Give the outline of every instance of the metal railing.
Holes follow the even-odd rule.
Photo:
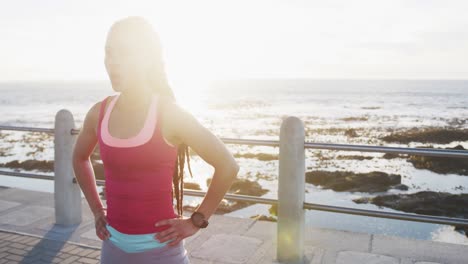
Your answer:
[[[226,194],[223,198],[231,200],[252,202],[264,204],[278,205],[278,231],[277,260],[283,263],[294,263],[303,261],[304,251],[304,209],[316,210],[373,217],[440,224],[444,224],[468,227],[468,219],[445,217],[405,213],[399,213],[334,206],[310,203],[304,201],[304,192],[297,192],[297,190],[304,190],[305,182],[305,149],[319,149],[349,151],[373,152],[456,158],[468,158],[468,151],[422,148],[410,148],[340,144],[306,142],[303,124],[301,120],[295,117],[287,117],[281,125],[280,136],[280,141],[266,140],[219,138],[227,144],[267,146],[279,147],[280,151],[279,160],[278,199],[264,198],[254,196],[233,194]],[[80,130],[75,128],[72,114],[68,110],[62,109],[56,115],[55,129],[26,127],[0,126],[0,130],[26,131],[39,132],[54,134],[55,157],[54,155],[54,176],[4,171],[0,171],[1,175],[51,180],[55,180],[56,222],[63,224],[75,224],[81,222],[81,196],[71,163],[71,154],[76,137]],[[207,192],[188,189],[184,189],[184,195],[204,197]],[[96,184],[101,186],[105,185],[105,181],[96,179]],[[280,236],[287,232],[289,236]],[[69,185],[70,181],[75,184]]]

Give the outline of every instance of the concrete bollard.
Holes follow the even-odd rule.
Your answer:
[[[302,264],[304,260],[305,224],[305,215],[303,207],[305,198],[305,150],[304,146],[305,140],[305,132],[303,123],[298,117],[290,116],[282,121],[280,132],[279,163],[278,204],[277,239],[277,260],[281,263]]]
[[[67,109],[63,109],[58,111],[55,118],[54,155],[54,186],[55,212],[56,224],[65,225],[73,225],[81,223],[82,219],[81,196],[81,191],[78,184],[73,184],[74,174],[72,159],[73,149],[76,139],[76,135],[72,135],[71,130],[75,128],[73,115]]]

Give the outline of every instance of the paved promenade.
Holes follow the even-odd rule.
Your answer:
[[[99,263],[101,242],[95,234],[93,217],[84,199],[82,200],[83,220],[79,225],[66,227],[55,224],[54,201],[53,194],[14,188],[0,187],[0,264],[5,263]],[[373,234],[361,233],[306,227],[305,263],[374,264],[418,264],[451,263],[464,264],[468,263],[468,246],[437,242],[416,240]],[[228,216],[214,215],[210,218],[210,226],[184,241],[192,264],[209,263],[231,263],[235,264],[276,263],[276,223]]]

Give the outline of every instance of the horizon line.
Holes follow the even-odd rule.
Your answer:
[[[466,78],[361,78],[363,77],[355,78],[348,78],[340,77],[334,78],[326,77],[328,78],[305,77],[257,77],[253,78],[249,77],[247,78],[235,78],[211,79],[206,81],[210,83],[220,81],[247,81],[270,80],[334,80],[353,81],[364,80],[387,81],[468,81],[468,77]],[[34,80],[28,79],[20,80],[22,79],[14,79],[10,80],[0,80],[0,83],[17,83],[21,82],[25,83],[32,82],[106,82],[110,83],[110,80],[106,79],[38,79]]]

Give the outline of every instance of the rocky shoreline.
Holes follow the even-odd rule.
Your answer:
[[[468,194],[453,194],[441,192],[426,191],[423,191],[411,194],[403,194],[381,195],[374,197],[365,197],[352,200],[359,204],[370,203],[382,207],[386,207],[405,212],[419,214],[436,216],[453,217],[457,218],[468,219]],[[468,238],[468,227],[455,226],[455,230],[463,232]]]
[[[329,189],[339,192],[360,192],[371,193],[386,192],[392,189],[408,190],[408,186],[401,184],[401,175],[375,171],[364,173],[357,173],[350,171],[333,171],[315,170],[306,172],[306,182],[320,187],[324,189]],[[460,129],[438,127],[434,128],[414,128],[395,132],[379,138],[382,142],[407,144],[412,143],[447,144],[460,141],[468,141],[468,129]],[[448,174],[455,174],[468,177],[468,159],[447,158],[413,155],[387,153],[380,158],[385,159],[405,159],[417,169],[426,169],[441,175]],[[25,154],[27,156],[35,156],[45,151],[46,142],[53,140],[50,135],[42,133],[29,133],[16,140],[6,139],[4,134],[0,134],[2,139],[6,141],[8,145],[22,143],[21,147],[28,146],[34,150]],[[0,167],[10,168],[19,171],[23,170],[27,171],[36,170],[44,172],[53,172],[54,162],[49,160],[41,160],[32,158],[21,162],[17,160],[10,161],[5,163],[0,163]],[[228,193],[233,193],[260,196],[269,191],[262,188],[258,182],[245,180],[240,175],[238,180],[232,185]],[[423,209],[424,200],[416,196],[407,196],[402,195],[387,196],[385,206],[394,207],[389,201],[394,201],[395,204],[404,199],[413,205],[415,211],[438,212],[430,207]],[[308,132],[328,133],[344,135],[350,138],[355,138],[365,134],[363,129],[352,129],[331,128],[329,129],[318,129],[308,130]],[[253,204],[248,202],[223,200],[216,213],[228,213]],[[104,180],[104,170],[99,153],[99,144],[92,153],[91,160],[95,175],[97,180]],[[254,159],[260,161],[273,161],[278,160],[278,155],[265,153],[234,153],[235,158]],[[333,158],[320,155],[316,156],[322,161],[333,160],[352,160],[365,161],[379,158],[374,156],[356,155],[339,155]],[[0,151],[0,157],[11,156],[12,147],[2,147]],[[454,207],[448,207],[438,214],[447,215],[460,212]],[[184,188],[198,190],[202,189],[195,183],[185,182]],[[258,219],[273,221],[275,217],[256,215]],[[444,149],[466,150],[461,144],[452,148],[448,147]],[[348,118],[344,121],[364,121],[359,118]],[[265,176],[257,172],[257,180]],[[433,148],[432,144],[419,148]],[[194,151],[190,149],[190,155],[197,155]],[[185,206],[186,211],[195,207]],[[380,201],[378,195],[374,201]],[[447,200],[448,204],[456,200]],[[266,180],[274,180],[271,176]],[[397,210],[404,210],[398,206]],[[357,200],[358,203],[365,200]],[[463,200],[465,206],[467,201]]]
[[[461,175],[468,176],[468,158],[458,158],[440,157],[426,156],[414,155],[410,155],[407,159],[408,162],[412,163],[415,168],[420,169],[426,169],[435,172],[439,174],[456,174]],[[459,145],[453,148],[443,148],[449,150],[466,150],[463,146]],[[434,148],[431,146],[426,147],[420,147],[423,148]]]
[[[405,131],[393,133],[389,135],[379,138],[385,142],[392,143],[398,143],[407,144],[413,142],[427,143],[444,144],[448,144],[455,141],[468,141],[468,129],[440,128],[442,127],[416,128],[416,127]]]
[[[401,184],[401,175],[395,174],[388,174],[384,172],[376,171],[365,173],[356,173],[349,171],[328,171],[319,170],[313,171],[306,172],[306,182],[322,187],[324,189],[331,189],[340,192],[346,191],[351,192],[366,192],[371,193],[388,191],[390,189],[408,190],[408,186]]]

